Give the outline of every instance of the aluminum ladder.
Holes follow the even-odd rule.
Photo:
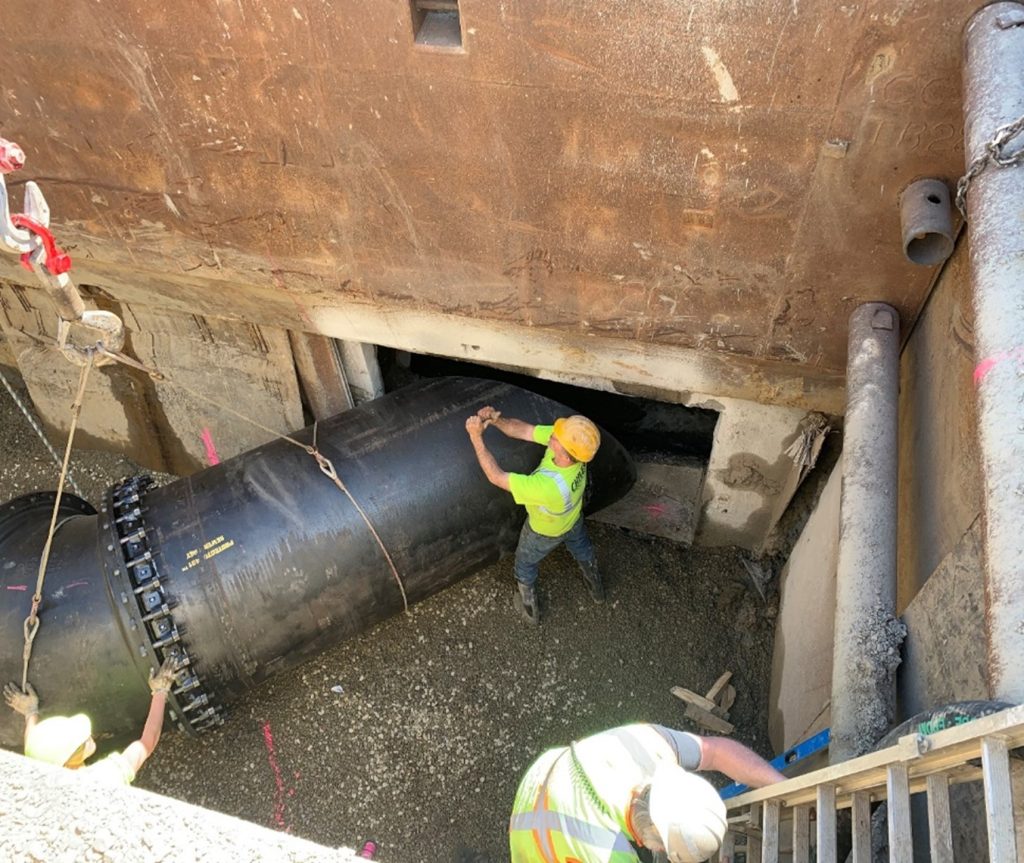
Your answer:
[[[813,824],[817,863],[838,863],[836,841],[836,817],[838,809],[851,808],[853,863],[871,863],[871,803],[885,800],[888,807],[889,860],[893,863],[913,863],[914,847],[911,825],[911,796],[926,793],[929,829],[928,846],[933,863],[953,863],[953,820],[950,809],[951,784],[982,782],[990,863],[1018,863],[1018,840],[1015,829],[1010,751],[1024,744],[1024,706],[1018,706],[931,734],[909,734],[890,747],[769,786],[747,792],[726,801],[730,828],[716,859],[720,863],[779,863],[810,863]],[[780,854],[780,838],[791,829],[792,846]]]

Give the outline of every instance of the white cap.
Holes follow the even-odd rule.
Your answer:
[[[662,763],[657,768],[651,783],[650,800],[650,813],[652,821],[664,843],[667,855],[671,863],[700,863],[709,859],[720,847],[727,829],[726,807],[718,793],[709,782],[675,764]]]

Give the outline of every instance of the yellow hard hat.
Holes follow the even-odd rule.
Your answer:
[[[48,718],[38,723],[28,734],[25,746],[25,755],[29,757],[62,767],[91,737],[91,722],[88,716],[80,713],[69,717],[57,716]]]
[[[553,433],[558,440],[569,454],[579,462],[590,462],[594,457],[600,445],[600,433],[596,425],[584,416],[574,415],[567,418],[560,418],[555,421]]]

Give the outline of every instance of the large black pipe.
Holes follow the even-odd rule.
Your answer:
[[[281,439],[158,489],[138,477],[113,488],[98,514],[77,498],[66,496],[49,563],[29,677],[38,690],[45,713],[87,712],[100,736],[121,739],[140,730],[148,705],[147,675],[168,653],[186,661],[169,704],[169,717],[183,730],[200,731],[223,721],[224,708],[247,689],[403,609],[402,595],[380,546],[352,504],[305,451]],[[553,401],[511,385],[466,378],[442,378],[404,388],[319,424],[316,442],[378,532],[401,577],[409,602],[416,602],[491,563],[514,548],[523,513],[508,494],[490,485],[481,473],[464,429],[465,418],[485,403],[533,423],[547,423],[571,411]],[[0,681],[21,680],[22,633],[52,506],[53,495],[34,495],[6,504],[0,513]],[[588,511],[599,509],[623,495],[635,478],[634,466],[619,443],[606,434],[590,470]],[[529,472],[539,460],[540,448],[490,431],[486,441],[505,469]],[[13,749],[21,744],[21,718],[4,709],[0,714],[0,744]],[[294,436],[311,443],[311,427]]]

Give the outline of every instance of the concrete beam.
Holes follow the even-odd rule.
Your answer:
[[[720,411],[703,492],[703,517],[696,537],[699,544],[712,546],[733,545],[756,551],[761,550],[809,468],[801,453],[815,451],[813,436],[821,433],[819,424],[810,421],[807,411],[794,408],[777,407],[737,400],[717,398],[699,405]],[[805,448],[804,441],[808,434],[813,435]]]
[[[228,279],[199,278],[188,274],[109,266],[90,259],[75,260],[78,282],[100,286],[117,300],[192,315],[240,320],[256,325],[318,333],[335,338],[492,365],[516,367],[539,377],[590,386],[589,381],[604,381],[607,390],[688,404],[698,403],[701,394],[818,411],[831,415],[842,414],[846,406],[843,371],[720,352],[599,335],[582,327],[533,326],[423,308],[410,308],[344,294],[330,295],[328,304],[301,303],[296,296],[279,288]],[[0,258],[0,277],[21,283],[23,271]]]
[[[385,309],[353,303],[312,309],[311,316],[320,332],[345,340],[357,335],[360,340],[418,353],[434,354],[472,362],[514,367],[541,378],[690,405],[699,404],[709,394],[771,404],[785,405],[832,414],[843,413],[845,397],[842,374],[809,373],[807,369],[780,363],[762,363],[745,358],[623,340],[453,316],[430,311]]]

